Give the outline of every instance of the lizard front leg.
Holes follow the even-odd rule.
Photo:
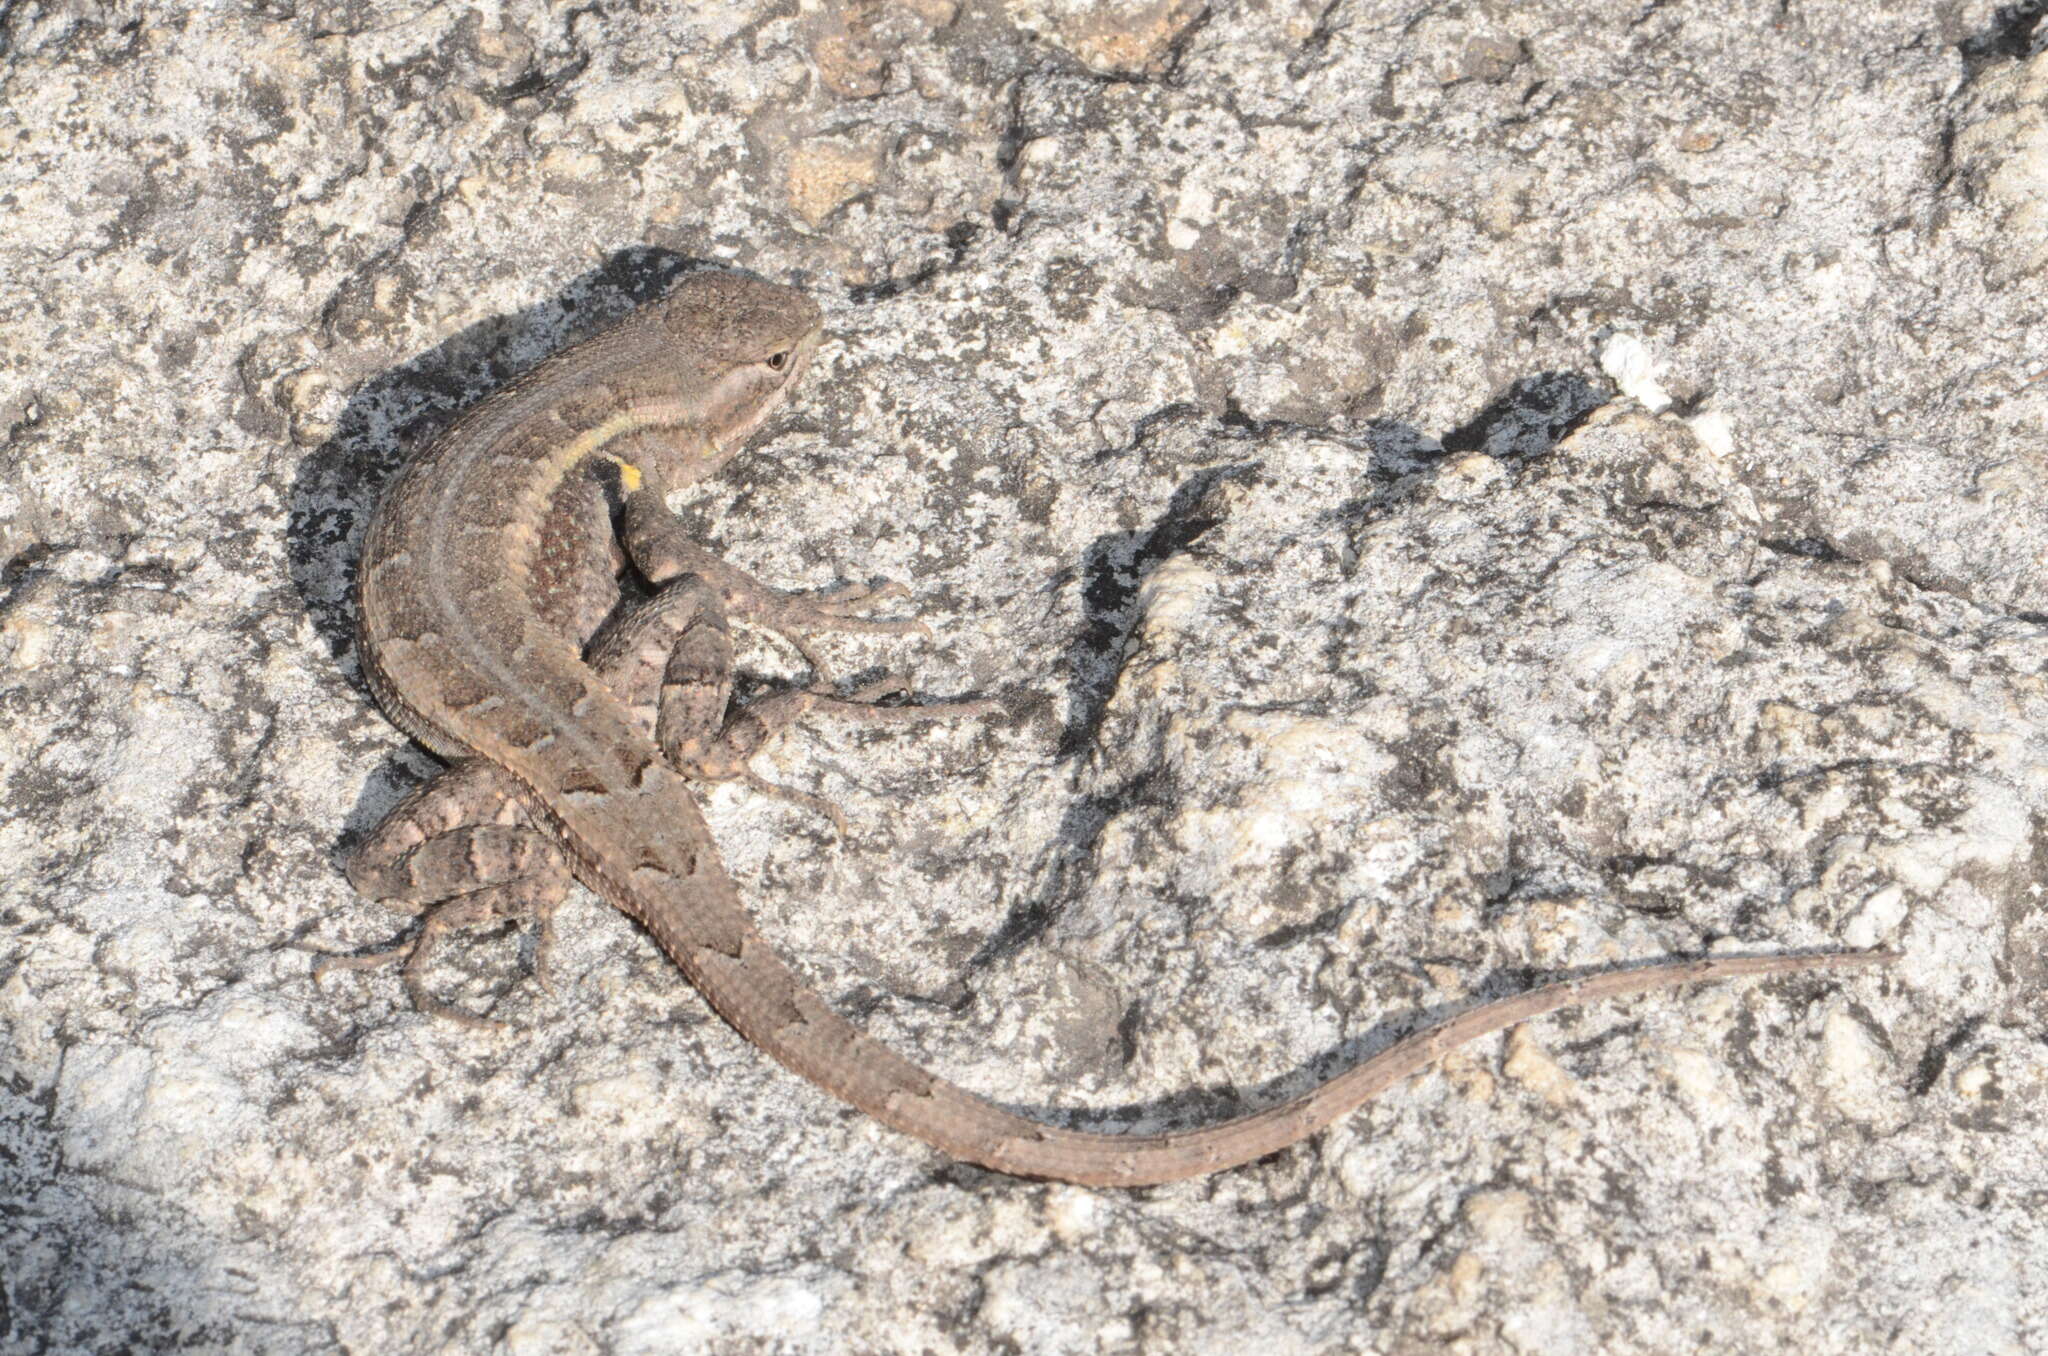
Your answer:
[[[635,693],[646,693],[659,666],[659,697],[653,719],[657,744],[677,770],[697,781],[739,780],[761,792],[805,806],[829,818],[843,837],[848,830],[841,811],[821,797],[768,782],[753,772],[748,763],[777,735],[802,716],[816,712],[875,724],[990,714],[1001,709],[993,700],[884,706],[879,699],[908,692],[908,681],[893,675],[843,695],[814,688],[782,692],[737,707],[732,704],[734,655],[720,589],[693,572],[674,580],[655,598],[622,614],[593,641],[589,658],[601,671],[627,678]]]
[[[917,620],[874,618],[862,614],[883,602],[906,594],[900,584],[847,584],[810,594],[776,589],[731,565],[689,537],[679,520],[668,510],[659,487],[651,483],[625,500],[619,536],[631,561],[650,582],[660,585],[693,574],[715,590],[727,615],[777,634],[795,648],[816,673],[825,674],[827,668],[808,642],[812,633],[832,631],[863,634],[929,634],[929,628]]]

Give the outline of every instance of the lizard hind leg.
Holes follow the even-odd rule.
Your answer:
[[[326,956],[312,972],[316,983],[333,971],[369,969],[403,963],[406,988],[420,1011],[466,1025],[495,1028],[503,1024],[469,1014],[431,996],[425,986],[427,964],[438,942],[451,931],[532,917],[542,925],[535,963],[544,980],[553,913],[567,895],[572,877],[560,850],[534,827],[519,802],[507,792],[496,769],[476,759],[455,764],[414,791],[385,817],[351,856],[346,870],[358,891],[401,912],[425,915],[418,933],[394,946],[363,954]]]
[[[573,874],[558,845],[536,827],[502,773],[484,759],[457,761],[411,793],[387,814],[348,858],[347,875],[360,893],[402,912],[425,915],[418,932],[396,945],[364,954],[326,957],[314,969],[315,982],[338,970],[364,970],[402,963],[407,990],[421,1011],[470,1026],[497,1027],[503,1024],[471,1015],[431,996],[425,988],[426,965],[440,940],[453,930],[531,918],[538,925],[533,968],[543,987],[553,992],[554,918],[572,886]],[[629,610],[591,642],[590,661],[607,684],[650,725],[664,664],[677,636],[695,630],[703,614],[724,629],[715,594],[685,584]],[[720,719],[727,699],[720,691],[709,700]]]
[[[768,783],[745,766],[749,758],[821,696],[794,692],[738,708],[733,707],[734,655],[720,592],[696,573],[686,573],[670,581],[656,596],[621,613],[593,639],[587,660],[605,677],[618,697],[651,723],[657,743],[670,765],[695,781],[740,780],[760,791],[797,803],[828,817],[843,834],[846,822],[836,807],[818,796]]]

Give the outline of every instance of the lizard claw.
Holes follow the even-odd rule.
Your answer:
[[[407,988],[417,1007],[431,1017],[446,1020],[473,1030],[500,1032],[509,1030],[509,1024],[503,1020],[471,1014],[428,995],[423,987],[408,982]]]
[[[907,596],[909,589],[898,581],[885,581],[877,585],[853,582],[807,595],[796,595],[821,611],[843,616],[892,598]]]
[[[557,936],[554,919],[555,909],[552,905],[539,914],[534,957],[534,976],[545,991],[552,997],[559,999],[560,993],[555,980],[553,957]]]
[[[416,941],[408,941],[379,951],[349,955],[337,954],[326,955],[314,965],[311,977],[317,988],[328,975],[336,971],[353,971],[374,969],[408,960],[415,948]]]

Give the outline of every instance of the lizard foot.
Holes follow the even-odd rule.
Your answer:
[[[495,921],[502,917],[489,897],[494,892],[488,889],[453,899],[428,912],[417,936],[395,946],[363,954],[328,956],[315,966],[312,977],[316,985],[329,973],[338,970],[367,970],[402,963],[404,984],[416,1007],[429,1015],[475,1029],[502,1030],[508,1025],[501,1020],[476,1016],[437,999],[425,989],[426,965],[436,943],[451,930]]]
[[[733,777],[759,793],[807,808],[830,820],[838,837],[844,839],[851,836],[846,819],[837,805],[825,797],[770,782],[746,768],[741,768]]]
[[[845,696],[813,689],[790,691],[767,697],[735,710],[714,739],[685,738],[670,746],[671,763],[689,779],[707,782],[737,780],[762,793],[808,808],[830,820],[842,838],[850,836],[845,818],[836,805],[823,797],[770,782],[753,772],[749,764],[771,739],[800,717],[813,712],[864,723],[895,723],[1000,713],[1001,703],[986,699],[920,704],[882,703],[879,699],[908,693],[911,684],[902,675],[890,675],[860,687]]]
[[[930,634],[930,627],[914,619],[877,618],[867,615],[876,605],[907,595],[905,587],[893,582],[849,583],[814,592],[786,591],[768,586],[687,537],[655,491],[644,490],[628,497],[620,533],[628,555],[649,582],[664,588],[693,576],[716,594],[729,617],[766,630],[790,644],[819,675],[827,670],[810,643],[814,633],[835,632],[862,634]]]
[[[831,632],[878,635],[932,634],[929,626],[919,620],[902,618],[873,618],[861,614],[882,601],[907,595],[908,590],[898,583],[886,582],[877,584],[848,584],[815,593],[782,592],[757,586],[740,598],[728,593],[724,599],[733,618],[779,637],[801,655],[818,680],[829,681],[830,669],[811,643],[815,634]]]

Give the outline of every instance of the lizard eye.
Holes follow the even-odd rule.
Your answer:
[[[786,367],[790,356],[790,350],[783,350],[770,355],[765,361],[770,370],[780,372]]]

